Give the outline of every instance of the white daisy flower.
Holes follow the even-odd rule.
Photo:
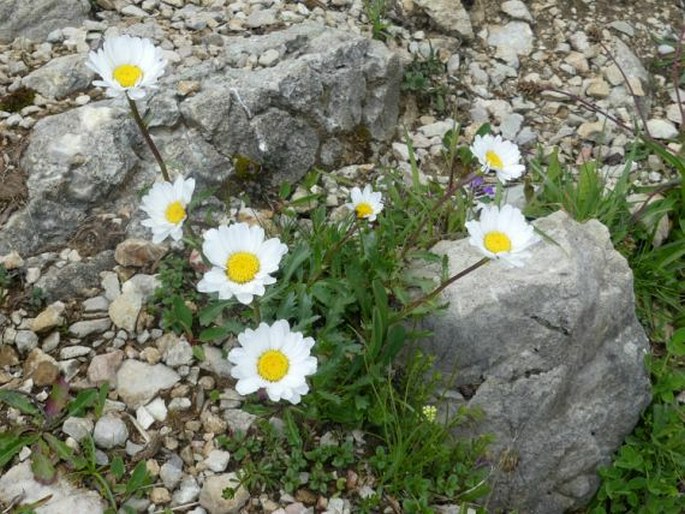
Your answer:
[[[534,232],[532,225],[528,224],[520,210],[510,205],[505,205],[500,209],[496,206],[486,205],[482,207],[479,221],[470,221],[465,224],[470,236],[469,243],[478,248],[486,256],[492,259],[500,259],[510,266],[521,267],[526,259],[531,256],[527,249],[540,240]]]
[[[94,85],[106,88],[106,94],[110,97],[115,97],[125,94],[134,99],[144,98],[147,89],[155,89],[158,78],[162,75],[167,62],[163,57],[161,49],[156,47],[149,39],[143,39],[126,35],[116,37],[106,38],[102,48],[96,52],[91,51],[86,65],[98,74],[103,79],[93,81]]]
[[[288,249],[277,237],[264,241],[265,233],[260,226],[250,226],[245,223],[238,223],[230,226],[223,225],[216,229],[210,229],[204,234],[203,253],[213,266],[204,276],[197,286],[198,291],[207,293],[218,292],[219,299],[228,299],[235,296],[238,301],[244,304],[250,304],[254,296],[262,296],[265,292],[265,286],[277,282],[270,274],[278,270],[281,258],[287,253]]]
[[[351,197],[351,203],[347,203],[345,206],[354,211],[357,219],[365,219],[371,222],[375,221],[377,216],[383,208],[382,195],[380,192],[373,192],[371,186],[367,184],[363,191],[356,187],[352,188],[350,193]]]
[[[247,329],[237,336],[241,346],[230,351],[227,358],[234,366],[231,371],[231,375],[238,380],[235,388],[240,395],[247,395],[264,387],[271,401],[287,400],[293,404],[300,403],[301,397],[310,390],[305,377],[314,374],[317,369],[317,359],[309,354],[315,342],[313,338],[304,336],[298,332],[291,332],[288,321],[280,320],[271,325],[262,322],[256,330]]]
[[[173,184],[166,182],[156,182],[150,190],[142,199],[141,209],[148,214],[149,219],[142,221],[142,225],[152,228],[154,244],[160,243],[169,236],[176,241],[180,240],[183,235],[182,227],[187,215],[186,208],[191,200],[195,185],[195,180],[191,178],[185,180],[179,176]]]
[[[525,169],[524,165],[519,163],[521,158],[520,152],[517,146],[513,142],[503,140],[501,136],[494,136],[487,134],[483,136],[476,135],[473,143],[470,148],[471,152],[479,161],[482,167],[483,171],[495,171],[500,182],[504,183],[509,180],[515,179],[521,176]]]

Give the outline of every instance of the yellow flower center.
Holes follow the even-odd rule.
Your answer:
[[[282,379],[288,372],[290,365],[289,361],[286,355],[279,350],[268,350],[260,355],[257,362],[257,370],[259,375],[264,379],[271,382],[276,382]]]
[[[358,219],[366,218],[373,214],[373,208],[369,203],[363,202],[355,205],[355,211]]]
[[[177,224],[183,220],[186,216],[186,212],[184,207],[180,201],[176,201],[169,204],[165,212],[165,217],[167,221],[173,224]]]
[[[230,281],[242,284],[252,281],[260,269],[260,262],[255,254],[248,252],[236,252],[229,256],[226,263],[226,274]]]
[[[488,150],[486,153],[486,161],[489,167],[494,169],[501,170],[503,167],[503,162],[499,155],[492,150]]]
[[[124,88],[133,87],[143,75],[143,71],[138,66],[129,64],[124,64],[116,67],[112,73],[114,79]]]
[[[497,231],[491,231],[485,235],[484,240],[484,245],[487,250],[495,254],[505,252],[509,252],[512,247],[511,240],[505,233]]]

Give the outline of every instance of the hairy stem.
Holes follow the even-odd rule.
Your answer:
[[[147,144],[151,150],[160,168],[164,181],[171,182],[166,165],[147,128],[140,114],[135,101],[126,94],[127,99],[133,116]]]

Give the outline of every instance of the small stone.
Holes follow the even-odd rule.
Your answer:
[[[136,274],[124,283],[121,288],[122,294],[139,294],[142,298],[144,302],[151,298],[155,292],[161,285],[160,281],[155,275],[140,274]]]
[[[527,21],[532,23],[534,21],[533,18],[524,2],[520,0],[509,0],[502,3],[500,7],[503,12],[512,18]]]
[[[162,390],[170,388],[180,380],[180,376],[174,371],[163,364],[151,365],[132,359],[128,359],[122,364],[117,373],[117,385],[119,396],[128,406],[136,408],[149,402]]]
[[[108,353],[97,355],[92,358],[87,371],[88,380],[93,384],[98,386],[107,381],[112,387],[116,386],[117,375],[117,371],[124,357],[124,352],[119,350]]]
[[[106,271],[101,273],[101,284],[105,292],[105,296],[108,300],[112,301],[121,294],[120,285],[118,275],[114,272]]]
[[[647,130],[650,135],[656,139],[660,139],[664,140],[673,139],[678,136],[678,130],[670,121],[661,119],[651,119],[647,121]]]
[[[682,124],[682,113],[677,103],[676,104],[672,104],[667,107],[666,111],[666,115],[667,119],[673,122],[678,124]],[[683,109],[685,111],[685,105]]]
[[[36,386],[43,386],[52,384],[58,379],[60,370],[57,361],[52,357],[48,355],[38,348],[34,348],[29,354],[24,362],[23,369],[25,378],[31,378]]]
[[[149,498],[153,503],[158,505],[161,504],[165,504],[171,502],[171,496],[169,490],[165,488],[161,487],[155,487],[151,490]]]
[[[605,98],[609,95],[610,91],[609,84],[602,79],[593,79],[589,84],[586,90],[586,94],[591,97],[599,99]]]
[[[29,267],[26,271],[26,275],[25,279],[27,284],[30,285],[35,284],[39,280],[41,276],[41,272],[40,268],[36,267]]]
[[[65,347],[60,350],[60,359],[64,360],[67,359],[71,359],[81,357],[87,355],[92,351],[89,347],[78,345],[74,345]]]
[[[145,11],[138,7],[134,5],[129,4],[122,8],[120,12],[125,15],[142,18],[149,16]]]
[[[218,434],[225,432],[228,426],[227,422],[217,415],[208,410],[204,410],[200,417],[202,424],[203,429],[207,432]]]
[[[215,472],[223,472],[228,465],[230,458],[230,453],[226,451],[220,450],[212,450],[207,457],[203,462],[206,467],[211,470]]]
[[[280,58],[280,54],[278,50],[274,49],[268,49],[260,56],[258,61],[260,65],[266,67],[270,67],[276,64]]]
[[[239,431],[246,434],[247,432],[257,418],[258,417],[254,415],[239,409],[226,409],[223,413],[223,419],[226,421],[233,432]]]
[[[187,410],[192,406],[192,401],[188,398],[173,398],[168,405],[168,411],[173,412]]]
[[[147,363],[152,364],[157,364],[161,359],[161,352],[157,348],[149,346],[144,349],[140,354],[140,355]]]
[[[403,162],[408,162],[410,158],[409,148],[406,144],[398,142],[392,142],[392,149],[393,155],[398,161]]]
[[[90,335],[103,333],[109,329],[111,325],[111,321],[108,319],[96,319],[94,320],[88,320],[76,322],[69,327],[69,334],[80,339],[85,338]]]
[[[150,241],[142,239],[131,238],[125,240],[117,245],[114,256],[117,263],[123,266],[142,267],[159,261],[167,252],[167,248],[164,245],[154,244]]]
[[[65,310],[65,306],[63,302],[57,301],[50,305],[34,318],[31,327],[34,332],[39,333],[46,332],[59,326],[64,322],[63,314]]]
[[[143,303],[143,297],[138,293],[134,292],[123,293],[113,300],[109,307],[108,312],[109,316],[112,321],[118,328],[122,328],[130,332],[134,332],[136,327],[136,322]]]
[[[240,482],[235,472],[225,474],[207,477],[201,490],[199,500],[200,504],[212,514],[236,514],[250,498],[250,494]],[[223,490],[230,487],[235,490],[233,496],[229,499],[223,498]]]
[[[93,435],[93,440],[98,447],[105,449],[111,449],[117,446],[124,446],[128,436],[128,430],[125,423],[119,418],[111,415],[105,415],[99,419],[95,425]]]
[[[593,122],[584,122],[578,127],[577,134],[580,138],[595,141],[602,137],[603,134],[609,130],[605,122],[599,121]]]
[[[161,466],[159,474],[161,480],[165,487],[171,490],[175,489],[181,480],[183,473],[181,468],[182,464],[179,459],[178,466],[171,462],[167,462]]]
[[[24,261],[17,251],[13,251],[1,257],[0,258],[0,263],[7,271],[12,270],[20,268],[24,265]]]
[[[180,485],[173,495],[173,504],[180,505],[195,501],[200,493],[200,489],[195,478],[191,476],[187,476],[182,481]]]
[[[617,31],[621,32],[631,37],[635,36],[635,32],[632,26],[628,23],[620,20],[616,20],[608,24],[608,27],[612,28]]]
[[[264,10],[255,10],[249,15],[245,21],[245,24],[250,28],[257,28],[265,26],[274,25],[278,21],[274,12],[268,8]]]
[[[141,406],[136,409],[136,419],[143,429],[148,429],[155,421],[154,417],[150,414],[144,406]]]
[[[0,368],[7,366],[13,366],[19,364],[19,359],[17,354],[13,347],[3,343],[0,347]]]
[[[157,346],[162,353],[162,357],[166,365],[173,367],[177,367],[190,364],[193,359],[192,346],[185,339],[181,339],[173,333],[168,333],[157,341]]]
[[[54,351],[59,345],[61,337],[60,332],[56,331],[50,334],[44,338],[42,346],[42,350],[47,353]]]
[[[38,346],[39,337],[32,331],[28,330],[19,330],[16,334],[14,341],[15,344],[20,353],[26,353],[32,350]]]
[[[418,131],[422,134],[427,138],[432,139],[430,138],[438,137],[442,139],[449,130],[453,130],[455,127],[455,122],[450,119],[444,120],[430,123],[419,127]]]
[[[187,96],[200,91],[201,89],[201,82],[194,80],[182,80],[177,83],[177,91],[178,95],[183,96]]]
[[[657,50],[660,55],[668,55],[675,52],[675,48],[673,46],[665,44],[663,44],[658,46]]]
[[[97,296],[88,299],[83,302],[84,313],[85,312],[89,313],[94,312],[98,312],[107,311],[109,306],[110,302],[106,297],[102,296]]]
[[[167,408],[163,399],[158,397],[151,402],[145,406],[146,410],[150,413],[155,420],[162,422],[166,420],[168,412]]]
[[[581,74],[589,72],[589,64],[587,59],[581,52],[572,51],[565,57],[564,61],[573,67],[576,72]]]
[[[91,434],[94,429],[94,424],[92,420],[88,418],[76,417],[71,416],[64,420],[62,427],[62,432],[71,437],[78,442]]]

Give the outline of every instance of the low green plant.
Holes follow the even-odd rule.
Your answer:
[[[449,90],[444,82],[446,68],[432,47],[431,46],[429,55],[425,57],[415,56],[412,62],[407,65],[405,69],[401,89],[404,91],[415,95],[420,106],[431,108],[439,112],[446,111],[446,101]]]
[[[159,268],[158,277],[161,286],[156,290],[149,307],[151,313],[160,315],[162,327],[166,329],[192,337],[193,331],[193,313],[187,302],[194,302],[198,296],[195,290],[195,273],[188,261],[184,256],[174,253],[170,253],[161,260]]]
[[[351,465],[345,449],[313,448],[310,431],[333,424],[344,429],[364,428],[374,440],[373,470],[382,490],[396,497],[412,513],[442,499],[469,501],[485,493],[484,471],[474,469],[487,443],[486,439],[458,440],[449,436],[454,425],[474,421],[474,416],[463,411],[449,423],[427,423],[420,410],[437,389],[437,381],[426,381],[427,358],[410,355],[411,342],[427,334],[415,327],[417,320],[441,307],[436,294],[458,277],[448,277],[446,260],[428,251],[440,238],[461,236],[472,196],[463,186],[469,183],[468,162],[456,165],[466,153],[457,151],[454,132],[445,141],[447,153],[455,163],[455,172],[447,188],[434,182],[421,182],[415,160],[409,187],[400,173],[386,169],[381,179],[385,205],[381,221],[372,225],[351,215],[333,222],[324,206],[313,209],[305,223],[301,220],[286,200],[274,230],[288,247],[277,283],[247,310],[235,300],[211,300],[200,306],[194,320],[202,329],[197,338],[203,342],[221,341],[265,320],[287,320],[295,331],[315,335],[318,370],[311,378],[311,390],[298,405],[283,410],[256,399],[243,406],[265,418],[282,411],[286,425],[285,434],[279,435],[267,423],[260,423],[254,434],[222,438],[222,443],[232,451],[246,487],[271,489],[281,487],[291,491],[302,485],[300,472],[309,472],[307,487],[330,495],[337,490],[341,462]],[[421,262],[437,268],[439,280],[415,272]]]
[[[389,25],[385,18],[388,7],[388,0],[364,0],[363,3],[365,13],[371,25],[372,35],[373,39],[384,41],[388,36],[387,29]]]
[[[83,480],[94,486],[109,502],[108,514],[116,513],[127,499],[137,494],[152,482],[144,462],[138,464],[127,479],[122,459],[116,456],[108,467],[97,463],[94,444],[91,438],[87,437],[80,442],[81,451],[77,452],[52,433],[69,416],[82,416],[91,410],[97,418],[101,416],[109,389],[106,383],[98,389],[81,390],[74,398],[70,397],[68,383],[61,378],[52,385],[48,399],[43,406],[28,395],[16,391],[0,390],[0,402],[22,414],[28,423],[5,427],[0,433],[0,469],[4,468],[25,446],[31,448],[31,468],[36,480],[42,483],[51,483],[57,479],[59,467],[65,467],[70,471],[72,478]],[[16,506],[17,512],[30,512],[42,502],[38,502],[30,505]],[[134,511],[123,506],[125,513]]]

